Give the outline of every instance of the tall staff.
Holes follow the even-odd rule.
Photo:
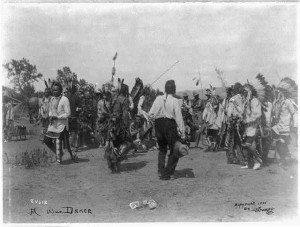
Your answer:
[[[154,83],[153,81],[150,86],[151,86],[157,81],[164,75],[169,71],[178,63],[180,62],[178,61],[177,61],[172,65],[160,75],[159,76],[155,81],[154,79]]]
[[[114,63],[112,69],[112,79],[111,79],[113,83],[115,72],[116,74],[115,62],[117,58],[117,51],[113,58]]]

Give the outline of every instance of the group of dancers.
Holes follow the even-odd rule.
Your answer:
[[[239,83],[226,87],[226,97],[221,97],[212,86],[204,91],[206,98],[200,100],[200,94],[194,91],[192,101],[186,93],[181,96],[177,95],[175,81],[167,81],[164,93],[153,89],[149,86],[145,86],[140,78],[136,78],[136,82],[130,93],[129,86],[120,78],[115,86],[112,81],[105,84],[97,91],[88,87],[80,89],[74,85],[70,85],[64,88],[60,83],[56,82],[47,83],[42,105],[40,107],[40,113],[43,127],[44,143],[56,153],[57,163],[62,163],[63,148],[67,148],[73,161],[78,162],[76,153],[80,147],[89,146],[93,143],[95,147],[105,147],[105,159],[113,173],[120,171],[120,164],[126,157],[130,150],[136,151],[138,150],[159,149],[158,168],[159,172],[167,171],[167,175],[163,173],[163,178],[168,179],[174,171],[179,157],[173,158],[169,155],[170,168],[165,167],[163,163],[168,149],[173,153],[176,140],[187,141],[189,146],[193,142],[197,148],[206,147],[205,152],[215,152],[221,149],[226,149],[227,164],[240,164],[242,168],[260,169],[262,165],[267,163],[269,150],[274,142],[282,164],[287,165],[290,158],[290,153],[288,147],[291,132],[297,132],[297,101],[298,89],[295,81],[287,77],[282,79],[277,86],[269,84],[263,75],[258,74],[252,83],[248,81],[243,85]],[[162,125],[172,129],[166,132]],[[172,128],[176,127],[176,133]]]

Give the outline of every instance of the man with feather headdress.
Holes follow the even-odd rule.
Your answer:
[[[203,112],[203,119],[207,133],[206,137],[208,142],[208,147],[204,152],[216,151],[216,146],[218,134],[218,131],[220,127],[221,126],[217,124],[218,110],[219,112],[219,105],[220,101],[218,96],[217,96],[215,92],[215,88],[212,88],[212,85],[210,89],[206,89],[207,102]]]
[[[129,111],[130,107],[130,102],[128,97],[129,95],[129,88],[127,84],[121,83],[120,90],[114,104],[112,104],[113,113],[111,118],[109,122],[109,126],[107,136],[105,147],[105,157],[108,163],[108,167],[111,169],[112,173],[118,173],[120,170],[120,162],[125,159],[128,152],[129,152],[133,145],[132,140],[130,133],[129,127],[130,121]]]
[[[246,165],[241,168],[250,168],[254,162],[253,169],[256,170],[260,169],[262,162],[261,156],[256,148],[256,142],[258,134],[258,130],[261,125],[262,107],[264,107],[266,99],[265,95],[266,89],[266,83],[264,78],[260,73],[256,78],[256,83],[248,83],[243,86],[248,93],[244,93],[244,98],[246,98],[245,106],[243,123],[245,128],[245,139],[243,145],[244,149],[246,153],[247,161]]]
[[[110,117],[111,111],[111,93],[108,91],[104,91],[103,93],[103,97],[98,101],[97,106],[97,130],[99,134],[100,145],[102,148],[105,144],[107,136],[108,126],[108,121]]]
[[[272,114],[273,115],[272,124],[272,134],[273,138],[276,142],[277,150],[280,156],[281,161],[283,165],[286,165],[286,157],[290,156],[288,146],[290,139],[290,134],[293,128],[295,130],[297,127],[298,120],[297,119],[297,99],[298,89],[297,85],[294,80],[287,77],[282,79],[278,85],[274,90],[275,94],[275,97]]]
[[[198,129],[195,134],[195,147],[198,148],[198,146],[201,150],[203,148],[199,147],[199,143],[201,139],[202,118],[202,114],[204,107],[203,99],[202,101],[199,97],[199,93],[195,92],[193,94],[194,98],[192,101],[192,106],[193,120],[194,124],[198,127]]]
[[[232,87],[231,94],[232,98],[228,93],[229,99],[225,111],[227,122],[225,144],[228,148],[227,152],[226,150],[227,162],[229,164],[235,164],[239,163],[243,165],[245,162],[245,158],[243,153],[241,149],[243,126],[242,128],[241,122],[243,119],[244,107],[245,103],[245,99],[242,95],[244,91],[243,86],[237,82]]]

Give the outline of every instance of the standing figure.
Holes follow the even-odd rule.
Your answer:
[[[109,124],[108,135],[106,142],[105,149],[105,157],[108,163],[108,167],[112,170],[112,173],[116,173],[120,172],[120,162],[125,159],[127,154],[131,148],[133,143],[131,137],[129,128],[130,122],[129,110],[130,108],[130,102],[128,96],[128,89],[129,91],[128,85],[122,83],[120,89],[119,94],[116,99],[113,108],[113,113]]]
[[[186,127],[185,132],[186,130],[186,135],[188,135],[190,142],[192,139],[193,136],[194,138],[195,131],[199,128],[196,128],[194,122],[193,123],[192,110],[192,105],[191,101],[190,101],[187,93],[184,93],[181,107],[182,114],[184,122],[184,123]]]
[[[79,114],[80,130],[79,134],[81,139],[81,144],[83,148],[87,148],[89,144],[90,145],[93,145],[94,141],[94,129],[95,125],[94,124],[97,114],[97,110],[94,106],[93,91],[89,88],[91,87],[86,87],[84,91],[84,94],[81,101],[81,110]]]
[[[297,132],[298,122],[297,115],[297,102],[298,88],[294,80],[287,77],[280,81],[279,85],[275,89],[275,98],[273,107],[273,111],[272,116],[273,114],[272,127],[272,136],[276,143],[276,147],[280,157],[281,164],[285,166],[287,163],[287,159],[291,159],[291,155],[289,151],[288,145],[290,141],[290,135],[292,131]]]
[[[44,92],[44,96],[41,103],[39,110],[39,117],[41,121],[42,125],[42,131],[41,135],[43,136],[42,139],[43,141],[44,135],[47,131],[49,124],[49,105],[51,97],[50,96],[51,92],[49,88],[46,88]]]
[[[77,87],[73,84],[68,90],[68,94],[67,96],[69,100],[70,104],[70,109],[71,113],[69,118],[69,122],[70,142],[70,146],[75,148],[75,152],[79,151],[78,150],[79,144],[79,122],[78,124],[79,118],[79,113],[81,109],[81,101],[79,96],[77,93]]]
[[[228,87],[227,89],[226,87],[226,98],[223,99],[222,103],[219,104],[218,121],[219,121],[218,123],[220,126],[219,132],[218,134],[219,140],[217,144],[217,146],[218,148],[223,147],[225,146],[224,141],[224,140],[228,126],[229,120],[227,114],[228,107],[230,98],[232,97],[232,87]]]
[[[145,86],[142,91],[142,93],[139,99],[138,106],[137,105],[138,112],[137,114],[145,119],[144,124],[144,130],[149,130],[148,137],[148,139],[152,139],[153,130],[153,124],[149,118],[149,116],[148,114],[150,110],[151,106],[151,100],[150,93],[151,89],[149,86]]]
[[[244,91],[243,86],[239,83],[235,83],[233,87],[231,92],[232,96],[227,103],[227,107],[225,111],[227,119],[227,123],[225,141],[225,145],[228,149],[226,150],[227,164],[237,164],[246,165],[245,156],[241,147],[243,140],[243,135],[244,129],[241,123],[243,119],[245,99],[242,95]]]
[[[261,157],[256,148],[257,131],[259,126],[262,114],[262,107],[260,102],[257,97],[257,92],[252,85],[248,83],[248,84],[244,85],[245,91],[243,95],[246,99],[243,122],[245,126],[245,139],[242,145],[245,150],[247,160],[246,165],[242,166],[242,168],[251,168],[252,164],[254,164],[253,167],[254,170],[260,169],[262,162]]]
[[[68,98],[62,95],[63,90],[61,84],[54,81],[52,90],[53,96],[50,101],[49,106],[49,117],[50,123],[46,134],[44,139],[44,143],[56,154],[56,160],[58,164],[61,164],[62,160],[63,151],[63,147],[67,148],[73,161],[77,162],[77,157],[74,152],[72,152],[69,142],[69,125],[68,118],[70,115],[70,104]]]
[[[199,142],[201,141],[202,127],[202,115],[204,107],[203,102],[204,101],[199,98],[199,94],[195,92],[194,93],[194,98],[192,102],[192,107],[193,119],[194,125],[198,127],[198,129],[195,133],[195,146],[196,148],[199,147]],[[199,148],[202,149],[202,147]]]
[[[216,146],[218,134],[219,126],[216,121],[218,116],[219,103],[218,99],[214,94],[214,90],[207,89],[206,91],[207,101],[205,108],[203,112],[203,119],[205,126],[206,134],[206,138],[208,147],[204,152],[216,151]]]
[[[260,134],[262,142],[261,146],[261,153],[263,164],[267,164],[268,158],[268,154],[272,143],[271,132],[272,117],[272,113],[274,98],[273,89],[268,85],[266,91],[267,89],[267,94],[266,96],[267,98],[265,107],[263,108],[262,121],[262,127],[260,127]]]
[[[97,104],[97,130],[99,135],[100,147],[102,147],[105,145],[107,137],[108,129],[108,121],[110,117],[111,111],[111,93],[108,91],[107,91],[103,93],[103,95],[102,99],[99,100]]]
[[[159,147],[158,162],[158,171],[161,180],[169,180],[174,173],[176,167],[179,159],[179,155],[174,151],[174,146],[176,141],[180,139],[180,135],[184,140],[185,136],[185,129],[182,115],[180,106],[178,100],[173,96],[176,92],[176,86],[174,80],[168,80],[165,85],[165,94],[157,97],[154,102],[150,110],[149,115],[155,119],[155,129],[157,141]],[[169,146],[170,151],[168,159],[167,165],[165,165],[165,161],[168,149]]]

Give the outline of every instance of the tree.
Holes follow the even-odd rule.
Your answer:
[[[78,83],[77,74],[71,71],[70,67],[66,66],[61,70],[62,69],[57,70],[57,74],[56,81],[57,81],[63,85],[64,87],[69,86],[70,86],[71,83],[75,85],[79,84]]]
[[[83,88],[87,86],[88,84],[88,83],[85,79],[81,79],[80,78],[79,83],[80,88]]]
[[[18,60],[12,59],[11,61],[2,66],[8,71],[8,75],[7,75],[10,80],[10,83],[13,83],[16,88],[17,86],[21,94],[28,98],[28,97],[24,89],[33,89],[28,87],[33,86],[32,83],[36,82],[44,76],[42,74],[37,72],[37,69],[35,65],[31,65],[28,59],[22,58],[24,59]]]
[[[36,91],[34,95],[34,96],[39,98],[43,98],[44,94],[44,92],[42,91]]]
[[[33,97],[35,94],[35,89],[33,85],[27,84],[29,85],[25,85],[23,88],[23,95],[26,97]]]

